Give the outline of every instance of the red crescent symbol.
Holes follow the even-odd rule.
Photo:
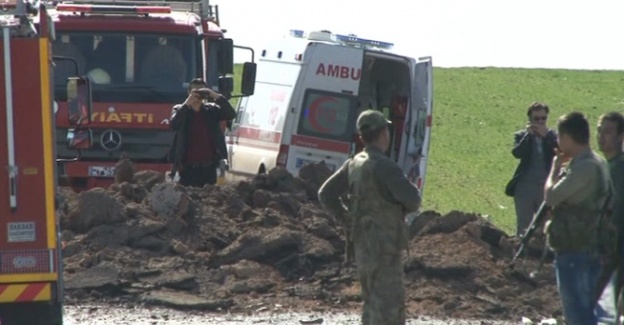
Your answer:
[[[316,117],[318,107],[322,104],[326,102],[334,102],[337,100],[336,99],[332,97],[324,96],[325,97],[320,97],[314,100],[310,105],[308,118],[310,123],[313,128],[321,132],[328,132],[332,129],[328,128],[325,128],[318,124],[317,121],[317,115]]]

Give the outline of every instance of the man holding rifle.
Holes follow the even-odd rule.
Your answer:
[[[355,258],[361,285],[361,294],[364,302],[362,318],[362,324],[405,325],[405,300],[403,282],[402,251],[406,249],[408,244],[407,226],[404,221],[405,214],[419,210],[421,201],[420,190],[408,180],[400,167],[385,155],[390,145],[389,122],[379,111],[368,110],[361,113],[357,121],[358,132],[365,145],[365,149],[344,163],[342,167],[323,184],[319,191],[319,199],[323,206],[336,215],[350,231],[355,253]],[[339,198],[347,194],[346,208]]]
[[[610,191],[610,177],[607,163],[592,150],[589,143],[590,133],[589,124],[585,116],[579,112],[573,112],[561,117],[558,121],[558,142],[559,146],[544,188],[545,204],[552,208],[552,217],[546,224],[545,229],[548,244],[555,253],[555,262],[558,290],[560,295],[567,324],[589,325],[598,323],[594,312],[597,281],[600,273],[599,226]]]

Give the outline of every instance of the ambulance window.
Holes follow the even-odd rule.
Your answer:
[[[323,91],[313,90],[308,90],[305,96],[299,122],[298,133],[302,135],[313,136],[342,141],[350,141],[352,137],[356,102],[355,97],[348,95]]]

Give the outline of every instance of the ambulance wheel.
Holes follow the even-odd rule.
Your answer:
[[[261,165],[259,169],[258,174],[264,174],[268,173],[266,171],[266,169],[264,165]]]

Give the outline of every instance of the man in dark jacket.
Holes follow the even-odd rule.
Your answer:
[[[184,186],[202,187],[206,184],[215,185],[217,176],[217,170],[220,160],[227,159],[227,149],[224,135],[220,126],[221,121],[233,120],[236,116],[236,112],[225,97],[208,88],[202,79],[193,79],[189,85],[188,91],[189,95],[183,104],[174,106],[172,112],[172,116],[170,120],[170,126],[175,132],[173,143],[170,151],[169,158],[173,165],[172,172],[173,178],[176,172],[180,173],[179,183]],[[210,99],[215,102],[204,103],[204,99]]]
[[[513,156],[520,160],[513,177],[506,186],[506,195],[514,197],[517,222],[517,235],[521,235],[529,225],[535,213],[543,201],[543,188],[554,157],[554,150],[557,146],[557,136],[554,130],[548,128],[546,124],[550,108],[546,104],[539,102],[534,102],[529,107],[527,111],[529,122],[525,128],[514,134],[514,145],[512,151]]]
[[[600,116],[597,128],[597,137],[600,151],[602,152],[608,163],[613,189],[612,199],[613,209],[611,213],[611,221],[616,228],[619,235],[617,247],[613,248],[615,253],[619,253],[620,263],[624,260],[624,166],[624,152],[622,152],[622,145],[624,141],[624,115],[618,112],[613,111]],[[618,267],[616,274],[607,286],[597,307],[597,314],[601,323],[614,323],[616,316],[609,313],[616,310],[618,299],[617,293],[622,286],[624,266],[618,264],[615,259],[609,259],[613,264],[607,265],[603,264],[603,271],[607,275],[611,275],[609,271],[614,271],[613,268]],[[604,289],[599,286],[599,290]]]
[[[602,255],[605,242],[603,227],[607,225],[601,218],[604,214],[608,196],[611,191],[609,169],[607,162],[592,150],[590,144],[590,128],[586,116],[579,112],[572,112],[561,117],[558,121],[558,143],[561,150],[555,157],[545,185],[544,200],[547,206],[552,208],[552,214],[544,226],[548,245],[553,250],[555,257],[554,263],[558,288],[566,324],[593,325],[597,324],[595,309],[595,301],[601,266],[600,256]]]

